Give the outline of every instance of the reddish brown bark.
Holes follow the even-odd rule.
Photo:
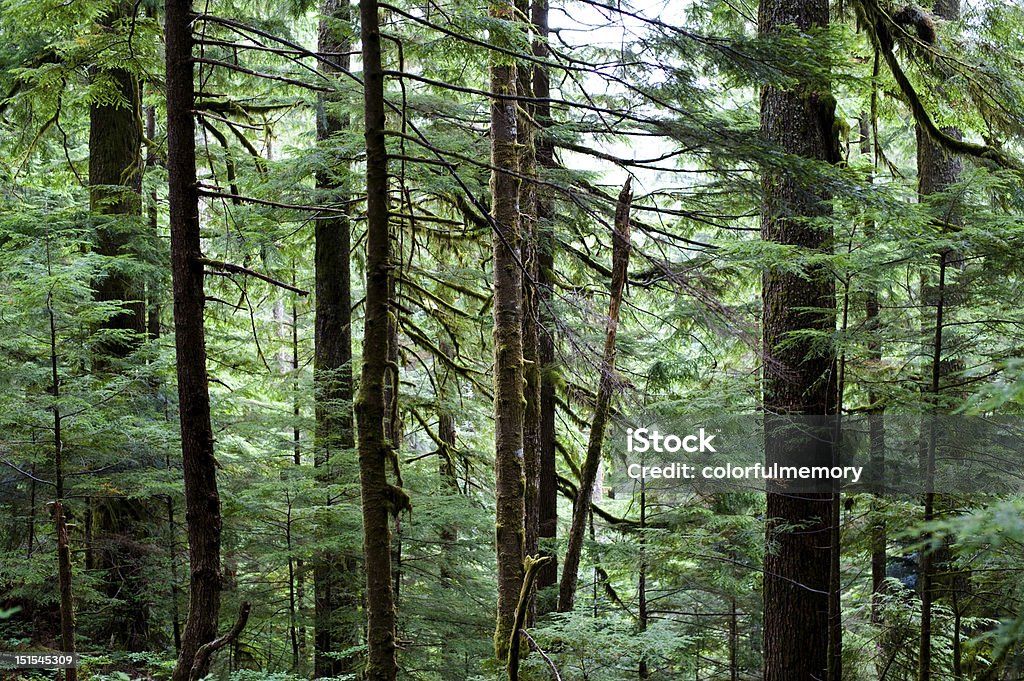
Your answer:
[[[221,592],[220,550],[221,520],[213,446],[205,346],[203,271],[196,181],[192,39],[192,9],[190,0],[167,0],[165,21],[168,159],[171,248],[177,376],[190,569],[189,608],[173,681],[189,681],[199,647],[215,639]],[[205,665],[200,665],[200,677],[207,672]]]

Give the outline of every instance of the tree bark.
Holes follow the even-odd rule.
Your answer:
[[[610,409],[612,395],[618,383],[615,376],[616,338],[620,307],[627,278],[630,247],[629,217],[631,200],[630,182],[628,178],[618,198],[613,233],[613,258],[609,310],[606,325],[606,333],[593,421],[591,426],[586,457],[581,472],[581,480],[574,506],[573,516],[559,589],[558,611],[569,613],[573,608],[584,535],[591,511],[594,485],[600,467],[602,447]]]
[[[173,681],[189,681],[198,649],[215,638],[220,603],[221,581],[220,558],[221,516],[214,455],[205,349],[203,272],[195,158],[194,97],[191,0],[166,0],[165,7],[168,173],[176,358],[190,572],[189,607]],[[200,677],[208,671],[200,666]]]
[[[364,102],[367,200],[366,285],[362,371],[356,410],[363,524],[366,585],[368,663],[365,678],[369,681],[394,681],[397,676],[396,637],[396,616],[392,586],[389,511],[399,512],[396,489],[388,484],[385,472],[392,445],[385,440],[386,405],[384,384],[388,361],[390,247],[388,195],[388,157],[385,140],[384,85],[377,0],[360,0],[362,51],[364,74]]]
[[[97,254],[110,258],[138,257],[137,242],[141,235],[141,222],[142,136],[141,86],[137,77],[127,70],[115,68],[103,72],[104,77],[113,83],[118,98],[124,101],[95,103],[90,106],[89,147],[89,179],[90,209],[97,218]],[[120,303],[122,310],[102,324],[105,329],[131,332],[132,338],[125,340],[107,340],[98,349],[98,363],[104,366],[110,361],[122,358],[132,351],[144,337],[147,330],[143,280],[122,263],[116,263],[97,284],[97,300]],[[100,18],[99,25],[101,31],[112,31],[117,23],[131,17],[134,12],[134,4],[118,0],[111,9]]]
[[[61,397],[57,331],[51,295],[47,295],[47,310],[49,326],[51,385],[50,392],[53,399],[53,460],[55,484],[55,497],[52,511],[57,542],[57,551],[61,646],[63,652],[76,653],[75,635],[76,627],[73,588],[72,560],[66,518],[64,511],[65,489],[65,476],[63,459],[64,445],[62,430],[63,420],[60,404]],[[77,681],[77,670],[73,667],[66,669],[66,681]],[[49,271],[50,263],[49,242],[47,245],[47,265]]]
[[[494,377],[497,583],[497,611],[494,641],[496,658],[500,663],[506,660],[523,573],[525,518],[525,496],[523,426],[522,270],[519,258],[521,238],[519,219],[519,181],[514,174],[518,171],[517,136],[517,103],[501,96],[515,96],[517,89],[515,64],[505,57],[492,52],[490,68],[490,87],[495,96],[491,101],[491,188],[494,231],[492,236],[493,254]],[[494,0],[489,7],[490,18],[511,22],[516,19],[514,3],[506,0]]]
[[[314,462],[318,479],[329,486],[355,474],[349,454],[355,447],[354,430],[351,319],[351,222],[346,214],[315,221],[315,284],[316,288],[314,374],[316,432]],[[359,643],[361,624],[356,618],[361,598],[360,577],[355,560],[340,551],[328,549],[316,556],[313,569],[314,589],[314,671],[317,676],[330,677],[356,672],[359,664],[358,656],[341,659],[332,656]],[[336,76],[337,68],[351,68],[351,41],[338,30],[337,24],[351,22],[349,0],[323,0],[319,32],[319,52],[330,55],[329,62],[321,61],[320,70]],[[347,116],[340,116],[331,108],[337,101],[324,95],[318,105],[317,138],[321,143],[350,126]],[[326,169],[317,173],[317,188],[326,194],[341,190],[339,183]],[[325,196],[324,201],[330,203],[345,198]],[[327,505],[335,501],[328,492]]]
[[[522,314],[524,395],[523,431],[524,503],[525,528],[524,553],[528,556],[538,555],[539,533],[540,456],[542,431],[539,298],[539,273],[538,258],[539,250],[537,165],[534,129],[535,104],[520,104],[517,125],[519,174],[523,180],[520,186],[520,224],[522,236],[520,258],[524,268]],[[517,68],[517,94],[526,97],[532,96],[533,67],[520,64]],[[532,591],[527,600],[526,627],[532,626],[537,612],[536,600]],[[517,10],[521,16],[530,16],[530,0],[516,0]],[[537,565],[539,569],[553,560],[544,560]]]
[[[552,312],[552,279],[554,267],[554,203],[544,186],[537,185],[536,233],[537,237],[537,282],[536,299],[539,319],[538,338],[538,357],[540,372],[540,435],[538,497],[537,505],[539,542],[552,547],[557,536],[557,501],[558,497],[556,459],[555,402],[555,385],[552,374],[555,361],[555,327]],[[544,131],[551,123],[549,72],[543,65],[535,65],[533,69],[534,119],[539,127],[535,134],[536,161],[538,172],[554,167],[553,146]],[[536,57],[548,56],[548,0],[533,0],[531,7],[531,18],[534,28],[533,52]],[[553,586],[558,582],[558,563],[553,548],[544,548],[541,553],[553,557],[539,568],[537,583],[538,590]],[[540,599],[537,606],[540,613],[553,608],[557,603],[553,599]]]
[[[767,496],[766,551],[764,570],[764,681],[812,681],[827,677],[831,513],[830,494],[787,495],[770,490]],[[763,384],[765,413],[833,415],[837,399],[835,353],[818,349],[806,339],[793,339],[792,333],[815,330],[830,335],[835,332],[835,284],[827,269],[820,265],[798,274],[772,269],[763,273]],[[840,161],[835,124],[835,101],[830,94],[804,86],[785,91],[765,86],[761,94],[761,130],[766,139],[788,153],[831,163]],[[763,169],[762,239],[826,253],[831,250],[831,229],[809,223],[806,218],[826,217],[830,212],[828,197],[820,188],[779,168]],[[828,0],[761,0],[759,8],[759,32],[767,36],[792,23],[801,31],[829,25]],[[766,463],[773,463],[795,446],[807,451],[805,457],[830,466],[832,458],[831,447],[795,442],[791,435],[784,438],[771,418],[765,416]]]
[[[97,301],[117,304],[121,310],[101,323],[102,330],[128,336],[106,338],[95,347],[94,364],[99,371],[113,370],[147,337],[144,279],[132,271],[132,262],[141,262],[140,241],[150,237],[143,233],[141,220],[142,134],[141,83],[129,70],[114,68],[98,71],[111,82],[120,101],[91,104],[89,112],[89,179],[90,209],[96,222],[96,254],[110,259],[106,272],[95,285]],[[139,549],[146,536],[145,521],[150,512],[143,501],[114,497],[94,497],[95,542],[87,548],[96,567],[102,572],[100,590],[113,603],[99,634],[116,648],[134,651],[146,650],[150,645],[148,590],[145,553]],[[119,1],[99,18],[99,31],[112,32],[117,24],[132,17],[136,8],[130,3]]]

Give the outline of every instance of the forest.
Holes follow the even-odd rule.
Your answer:
[[[349,681],[1020,681],[1024,676],[1024,4],[1006,0],[613,0],[0,0],[0,680]]]

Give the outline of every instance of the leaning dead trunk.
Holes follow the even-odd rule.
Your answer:
[[[203,320],[204,307],[203,272],[195,165],[194,94],[192,47],[192,9],[190,0],[167,0],[165,21],[168,158],[171,249],[177,372],[190,571],[189,609],[173,681],[190,681],[198,649],[215,638],[221,591],[220,553],[221,518],[213,446]],[[199,678],[207,673],[206,662],[199,665]]]
[[[592,495],[601,460],[602,447],[609,414],[612,395],[616,386],[615,369],[616,347],[615,343],[620,309],[627,275],[630,247],[629,213],[632,197],[628,178],[618,198],[613,235],[613,258],[609,308],[600,377],[594,415],[589,437],[586,457],[581,472],[581,481],[577,495],[559,589],[558,611],[569,612],[573,607],[584,536],[592,505]]]

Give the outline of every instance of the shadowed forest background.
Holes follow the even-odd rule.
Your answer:
[[[624,451],[612,433],[654,417],[708,423],[729,415],[900,416],[871,422],[868,449],[880,466],[900,440],[930,476],[940,451],[924,417],[1011,417],[1024,413],[1024,161],[1024,7],[1010,0],[940,0],[927,7],[881,0],[758,0],[627,1],[299,0],[270,4],[240,0],[0,0],[0,651],[77,651],[77,669],[0,670],[0,679],[462,680],[1007,681],[1024,678],[1024,501],[1014,494],[943,491],[897,495],[868,487],[851,493],[705,492],[666,495],[622,476]],[[794,445],[766,418],[756,433],[770,462]],[[1004,469],[1016,480],[1024,461],[1009,459]]]

